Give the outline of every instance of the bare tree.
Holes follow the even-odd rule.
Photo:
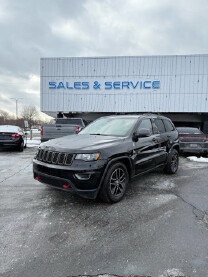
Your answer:
[[[29,127],[31,127],[32,123],[33,125],[38,115],[38,111],[36,107],[32,105],[27,105],[29,106],[25,106],[22,111],[21,115],[23,119],[28,121],[29,125]]]
[[[7,121],[10,117],[9,113],[8,112],[4,110],[0,110],[0,117],[5,121]]]

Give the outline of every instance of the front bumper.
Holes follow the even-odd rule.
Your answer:
[[[74,192],[79,195],[85,198],[91,199],[95,199],[97,196],[99,191],[101,179],[104,171],[105,165],[104,160],[94,162],[90,162],[78,161],[77,162],[76,166],[62,166],[44,163],[35,159],[33,161],[33,170],[34,178],[39,181],[55,188],[63,190],[70,192]],[[83,165],[81,168],[81,163]]]

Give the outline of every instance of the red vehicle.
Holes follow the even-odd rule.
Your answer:
[[[203,132],[196,128],[184,127],[180,127],[178,128],[177,129],[179,134],[180,152],[183,153],[190,153],[199,155],[203,155],[207,156],[208,154],[208,136],[203,133]]]

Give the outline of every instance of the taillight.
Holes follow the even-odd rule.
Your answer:
[[[40,129],[40,135],[43,136],[43,126],[41,126]]]
[[[76,126],[75,129],[75,133],[78,134],[81,128],[82,127]]]
[[[10,135],[15,138],[20,137],[21,137],[21,135],[17,133]]]

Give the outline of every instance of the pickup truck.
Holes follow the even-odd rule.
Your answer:
[[[41,126],[41,142],[43,142],[53,139],[65,136],[72,134],[76,134],[77,133],[87,125],[87,122],[81,118],[57,118],[55,122],[55,124],[45,124]]]

